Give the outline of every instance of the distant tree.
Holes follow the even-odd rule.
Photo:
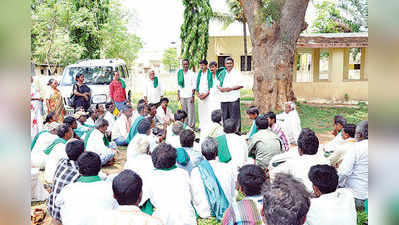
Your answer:
[[[336,3],[329,1],[322,1],[321,3],[315,4],[316,12],[317,16],[313,23],[311,30],[315,33],[322,33],[355,32],[368,31],[368,4],[367,0],[347,0]]]
[[[168,67],[169,72],[173,70],[176,70],[179,65],[179,60],[177,55],[177,51],[176,48],[169,48],[164,51],[162,62],[164,65]]]
[[[235,0],[226,0],[226,3],[229,9],[229,13],[214,12],[212,18],[213,19],[217,21],[222,22],[224,25],[223,29],[225,29],[234,22],[237,21],[241,23],[243,27],[243,31],[244,53],[244,71],[248,70],[247,69],[248,48],[247,47],[247,21],[245,16],[244,11],[239,1]]]
[[[199,64],[200,60],[205,59],[207,55],[208,46],[209,42],[209,21],[212,15],[212,10],[210,5],[209,0],[182,0],[185,8],[184,13],[184,21],[181,27],[180,37],[181,41],[181,57],[189,59],[190,63],[188,68],[193,68],[195,71],[195,67]]]

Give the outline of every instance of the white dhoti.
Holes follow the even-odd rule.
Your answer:
[[[209,95],[206,99],[198,101],[198,110],[199,124],[199,128],[202,130],[200,131],[204,131],[210,126],[211,122],[211,119],[209,111]]]
[[[45,188],[44,187],[42,182],[40,181],[39,176],[39,169],[37,168],[31,168],[31,175],[32,179],[31,184],[31,200],[34,201],[43,201],[47,199],[49,195],[49,194]]]

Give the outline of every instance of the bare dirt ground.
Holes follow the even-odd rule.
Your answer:
[[[102,171],[107,174],[113,174],[118,173],[123,170],[125,162],[126,162],[126,149],[121,149],[119,154],[116,157],[116,161],[112,166],[104,167]],[[328,142],[333,139],[334,136],[330,134],[322,133],[318,133],[317,135],[321,144],[324,144]],[[45,201],[41,201],[43,202],[35,202],[31,203],[31,210],[32,212],[37,208],[43,209],[47,213]],[[46,217],[42,224],[43,225],[49,225],[51,224],[51,220],[50,216],[46,215]]]

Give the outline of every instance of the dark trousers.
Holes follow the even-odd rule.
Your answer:
[[[221,102],[222,117],[223,121],[227,120],[228,119],[232,119],[235,121],[236,133],[240,133],[241,131],[241,118],[240,103],[240,99],[237,100],[233,102]]]

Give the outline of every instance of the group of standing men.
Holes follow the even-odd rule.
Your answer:
[[[235,129],[236,133],[241,133],[240,93],[240,89],[243,88],[240,74],[233,69],[234,65],[234,60],[229,56],[225,61],[225,67],[218,68],[217,63],[213,61],[209,63],[205,60],[200,60],[200,69],[197,75],[191,70],[189,70],[189,60],[185,58],[182,62],[183,69],[179,70],[177,74],[178,88],[178,101],[182,104],[182,108],[188,115],[185,121],[186,124],[192,128],[195,128],[195,114],[194,99],[196,95],[198,99],[199,128],[204,131],[212,123],[211,118],[211,114],[214,110],[221,109],[222,111],[222,120],[233,119],[235,122]]]

